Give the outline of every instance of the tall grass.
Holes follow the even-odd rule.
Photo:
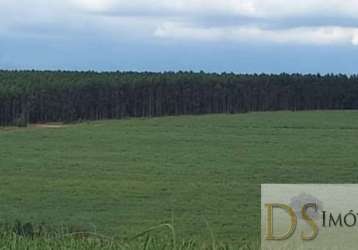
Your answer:
[[[29,223],[24,224],[17,222],[13,225],[1,225],[0,240],[0,249],[27,250],[53,250],[57,249],[92,250],[97,250],[101,249],[108,250],[116,249],[129,250],[155,250],[159,249],[168,250],[195,250],[193,249],[205,250],[259,249],[259,242],[242,243],[235,245],[222,242],[218,242],[214,239],[214,235],[211,234],[212,239],[208,242],[204,241],[187,239],[177,240],[176,233],[174,227],[170,224],[162,224],[148,229],[126,240],[113,238],[93,232],[75,230],[73,227],[60,227],[56,229],[42,225],[38,226],[34,226]]]
[[[131,250],[156,250],[160,249],[177,250],[192,250],[196,249],[205,250],[220,250],[243,249],[259,249],[259,244],[255,243],[232,245],[224,243],[218,243],[214,246],[209,242],[201,242],[193,240],[185,240],[178,242],[176,246],[173,246],[171,241],[160,237],[148,235],[142,239],[128,242],[123,242],[114,240],[103,239],[95,237],[80,238],[59,236],[51,238],[41,237],[32,239],[27,237],[20,236],[13,233],[3,233],[0,237],[0,249],[33,250],[71,249],[78,250],[86,249],[87,250],[97,250],[101,249],[108,250],[116,249]]]

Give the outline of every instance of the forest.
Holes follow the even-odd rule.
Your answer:
[[[30,123],[63,122],[74,122],[84,120],[119,119],[129,117],[150,117],[191,114],[226,113],[241,113],[254,111],[301,110],[327,110],[358,109],[358,75],[310,74],[250,74],[187,72],[165,72],[161,73],[143,72],[90,72],[50,71],[9,71],[1,70],[0,75],[0,126],[15,125],[21,126]]]

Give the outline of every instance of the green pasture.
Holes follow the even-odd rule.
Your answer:
[[[358,181],[358,111],[317,111],[312,112],[272,112],[231,115],[206,115],[88,122],[58,126],[45,126],[33,125],[27,128],[0,128],[0,223],[12,223],[16,220],[37,224],[44,223],[50,225],[71,225],[121,240],[126,240],[147,229],[167,222],[174,227],[177,239],[190,240],[227,242],[231,244],[248,241],[257,241],[259,237],[260,211],[260,183],[354,183]],[[159,233],[171,235],[170,230],[164,229]]]

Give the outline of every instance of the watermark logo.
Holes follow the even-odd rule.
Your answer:
[[[307,185],[294,185],[266,184],[261,186],[261,245],[262,249],[358,249],[358,213],[353,211],[358,211],[358,185],[315,185],[311,184]]]

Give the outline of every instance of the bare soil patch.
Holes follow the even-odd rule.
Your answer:
[[[62,128],[67,127],[67,125],[61,124],[32,124],[31,127],[40,128]]]

